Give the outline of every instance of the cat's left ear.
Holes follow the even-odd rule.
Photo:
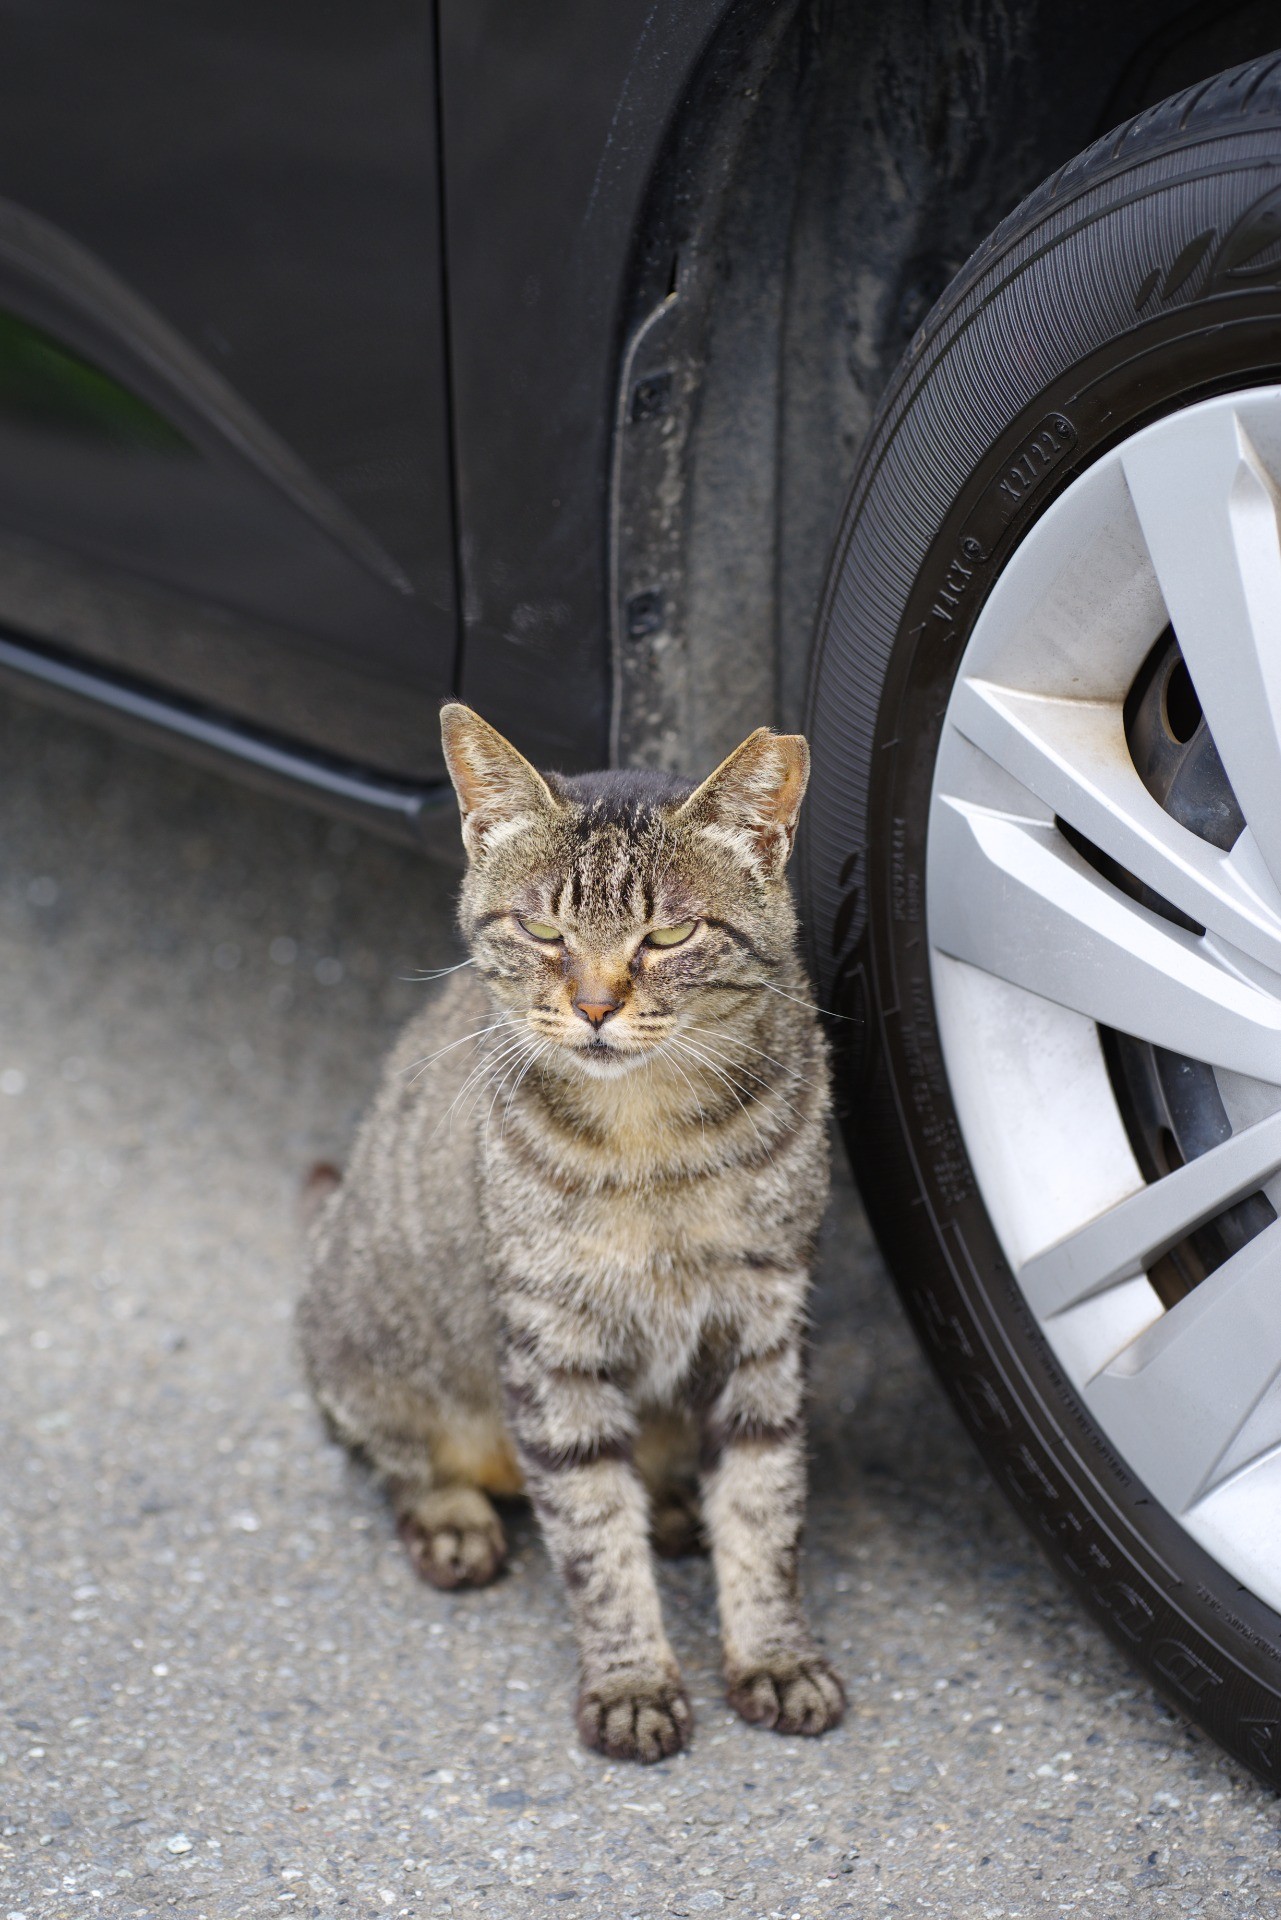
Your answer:
[[[801,735],[777,735],[761,727],[728,757],[682,806],[676,817],[679,822],[709,829],[726,838],[749,863],[772,875],[780,874],[792,850],[799,811],[808,782],[810,759],[807,742]]]
[[[540,773],[496,730],[463,703],[450,702],[441,711],[442,741],[446,763],[460,806],[464,844],[471,858],[480,853],[502,830],[542,811],[556,812],[558,804]]]

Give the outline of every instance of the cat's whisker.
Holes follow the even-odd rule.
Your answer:
[[[768,1093],[775,1093],[773,1083],[763,1078],[744,1063],[713,1047],[706,1040],[696,1043],[688,1037],[692,1029],[681,1029],[679,1035],[687,1051],[706,1060],[709,1065],[715,1060],[744,1075],[757,1087],[765,1088]],[[748,1096],[756,1102],[763,1096],[751,1089],[746,1089]]]
[[[751,1126],[766,1157],[773,1161],[772,1151],[761,1134],[747,1103],[750,1095],[734,1083],[727,1074],[708,1057],[700,1053],[694,1045],[675,1036],[669,1044],[677,1046],[700,1065],[723,1082],[728,1089]]]
[[[488,1083],[503,1061],[519,1050],[523,1043],[523,1035],[513,1034],[496,1043],[483,1053],[481,1058],[466,1077],[460,1089],[460,1096],[481,1083]]]
[[[830,1009],[823,1008],[814,1001],[790,994],[768,982],[758,981],[750,984],[774,993],[785,999],[790,1000],[812,1014],[820,1014],[827,1018],[848,1021],[854,1017],[840,1014]]]
[[[700,1043],[720,1061],[744,1075],[758,1086],[764,1089],[769,1096],[785,1105],[798,1119],[802,1117],[798,1108],[772,1081],[761,1075],[734,1055],[718,1049],[705,1039]],[[693,1027],[686,1032],[706,1033],[705,1028]],[[768,1061],[771,1056],[763,1055]],[[752,1096],[759,1099],[763,1096]]]
[[[775,1159],[772,1149],[761,1132],[752,1109],[753,1104],[760,1110],[765,1103],[762,1097],[732,1078],[730,1074],[717,1065],[712,1058],[690,1042],[682,1042],[683,1049],[689,1057],[699,1062],[705,1070],[716,1076],[728,1088],[751,1127],[762,1150],[772,1165]],[[783,1104],[791,1106],[784,1100]]]
[[[475,958],[469,957],[453,966],[431,970],[419,971],[407,976],[397,976],[404,983],[422,983],[437,979],[467,967],[477,965]]]
[[[679,1044],[686,1056],[695,1060],[734,1091],[741,1104],[750,1100],[758,1105],[762,1097],[750,1087],[745,1087],[738,1081],[707,1052],[682,1037]]]
[[[551,1048],[552,1042],[548,1041],[541,1044],[530,1057],[519,1074],[504,1105],[503,1117],[500,1129],[500,1142],[505,1136],[505,1130],[513,1102],[523,1081],[537,1062]]]
[[[793,1079],[803,1079],[801,1071],[795,1064],[782,1061],[760,1048],[742,1039],[740,1035],[729,1030],[727,1021],[710,1027],[700,1024],[692,1024],[684,1031],[701,1034],[716,1034],[732,1040],[735,1045],[742,1047],[773,1065]]]
[[[512,1104],[515,1099],[521,1085],[536,1063],[548,1049],[550,1043],[544,1042],[530,1050],[518,1065],[515,1078],[504,1100],[502,1125],[500,1129],[500,1139],[504,1136],[507,1119],[510,1115]]]
[[[474,1064],[466,1076],[442,1118],[442,1121],[450,1115],[466,1094],[474,1087],[486,1082],[494,1064],[496,1055],[492,1049],[483,1052],[479,1061]],[[508,1041],[498,1042],[499,1050],[497,1057],[501,1058],[503,1053],[512,1043]]]
[[[470,1089],[470,1097],[463,1117],[470,1121],[481,1101],[492,1090],[496,1090],[501,1083],[501,1078],[512,1061],[513,1056],[509,1054],[497,1062],[489,1063],[485,1074],[477,1077]],[[519,1051],[514,1055],[518,1060],[521,1056]]]
[[[678,1061],[673,1057],[669,1056],[672,1064],[685,1082],[689,1089],[694,1102],[695,1111],[698,1115],[704,1148],[706,1147],[706,1118],[704,1109],[693,1082]],[[646,1064],[652,1066],[652,1057]]]
[[[499,1062],[508,1057],[512,1050],[524,1044],[522,1035],[517,1034],[515,1038],[500,1042],[496,1053],[487,1053],[470,1071],[447,1108],[435,1125],[431,1138],[434,1139],[441,1126],[450,1120],[455,1110],[469,1091],[477,1091],[489,1083],[488,1077]],[[506,1019],[495,1025],[508,1027],[514,1023]]]
[[[703,1040],[701,1046],[704,1056],[714,1058],[730,1068],[744,1075],[756,1086],[771,1092],[775,1091],[771,1082],[761,1076],[735,1057],[728,1054]],[[751,1098],[760,1099],[760,1095],[753,1093]]]
[[[518,1031],[511,1036],[498,1043],[484,1057],[471,1076],[474,1083],[492,1085],[495,1076],[501,1073],[509,1062],[520,1056],[530,1043],[528,1035],[522,1031]]]
[[[528,1036],[523,1036],[514,1062],[509,1056],[498,1081],[486,1115],[482,1131],[486,1138],[495,1107],[512,1073],[517,1073],[516,1086],[524,1075],[537,1052]]]
[[[412,1075],[410,1085],[437,1060],[468,1041],[478,1041],[487,1034],[511,1023],[510,1016],[504,1015],[499,1019],[454,1040],[430,1055],[410,1063],[401,1071],[405,1075]]]

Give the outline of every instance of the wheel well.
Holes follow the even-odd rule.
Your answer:
[[[1189,7],[1167,0],[1024,5],[1018,0],[791,1],[738,0],[718,32],[672,125],[643,207],[624,306],[610,492],[613,756],[618,763],[709,765],[758,724],[800,725],[815,612],[830,547],[857,454],[891,372],[946,284],[993,227],[1044,177],[1117,122],[1183,86],[1272,49],[1276,36],[1272,0]]]

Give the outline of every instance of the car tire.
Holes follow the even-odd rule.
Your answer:
[[[1280,826],[1266,800],[1281,759],[1246,738],[1281,712],[1281,600],[1259,611],[1249,593],[1273,577],[1281,458],[1281,57],[1236,69],[1146,111],[1066,165],[1010,216],[962,271],[912,341],[867,438],[831,563],[817,634],[808,725],[815,766],[798,868],[811,960],[832,1031],[841,1122],[873,1224],[919,1335],[968,1429],[1034,1536],[1084,1604],[1172,1702],[1267,1782],[1281,1787],[1281,1480],[1281,1314],[1261,1308],[1269,1269],[1281,1278],[1272,1140],[1281,1087],[1269,1036],[1280,983]],[[1209,814],[1174,794],[1195,733]],[[1188,556],[1198,554],[1227,639],[1204,638],[1211,617]],[[1152,751],[1180,759],[1173,787],[1147,763]],[[1274,635],[1277,663],[1240,635]],[[1238,890],[1248,846],[1256,886]],[[1171,1117],[1188,1086],[1192,1119]]]

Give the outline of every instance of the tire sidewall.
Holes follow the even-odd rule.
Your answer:
[[[1053,1358],[1007,1265],[974,1179],[946,1078],[933,1002],[924,900],[926,838],[935,763],[949,696],[973,625],[1009,556],[1068,483],[1113,445],[1156,418],[1213,394],[1281,379],[1281,285],[1226,286],[1222,262],[1242,224],[1281,178],[1281,131],[1272,140],[1279,171],[1260,194],[1258,155],[1213,156],[1222,209],[1193,275],[1121,327],[1102,301],[1091,342],[1064,328],[1071,357],[1031,393],[1010,379],[989,412],[982,453],[929,476],[935,511],[914,524],[897,581],[868,595],[867,535],[901,498],[901,472],[947,446],[947,424],[990,356],[973,352],[975,328],[1007,340],[1028,306],[1028,271],[1092,292],[1100,272],[1133,276],[1121,299],[1131,304],[1153,269],[1134,248],[1118,250],[1109,221],[1134,201],[1135,167],[1086,183],[1076,204],[1016,223],[1000,256],[927,323],[868,443],[825,598],[812,701],[818,824],[802,850],[807,916],[822,996],[839,1016],[834,1033],[844,1123],[862,1190],[916,1326],[962,1417],[1015,1506],[1082,1600],[1173,1701],[1273,1785],[1281,1784],[1281,1620],[1193,1541],[1112,1451]],[[1157,158],[1168,280],[1205,227],[1203,151],[1176,145]],[[968,331],[972,366],[945,378]],[[833,835],[842,810],[853,830]],[[845,717],[844,754],[832,750]],[[1135,163],[1152,179],[1153,155]]]

